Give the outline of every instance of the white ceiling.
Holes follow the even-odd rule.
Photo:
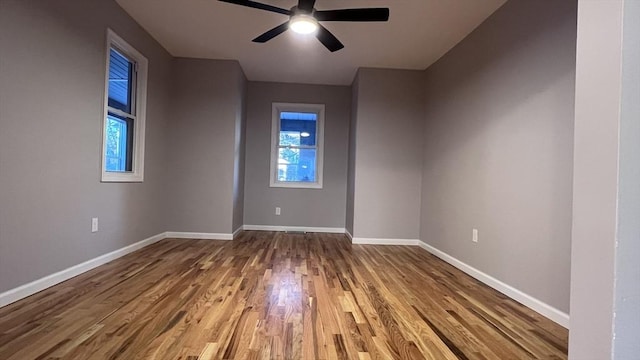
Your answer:
[[[305,37],[289,31],[264,44],[252,43],[252,39],[266,31],[288,20],[287,16],[212,0],[116,0],[128,13],[174,56],[181,57],[219,59],[234,59],[240,62],[249,80],[283,82],[350,85],[358,67],[406,69],[424,69],[433,63],[467,35],[507,0],[317,0],[315,8],[319,10],[365,7],[390,7],[390,21],[385,23],[349,23],[323,22],[324,26],[343,42],[345,48],[332,54],[319,43],[315,37]],[[298,0],[265,0],[261,2],[288,9],[296,4]]]

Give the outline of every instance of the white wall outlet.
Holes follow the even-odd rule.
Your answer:
[[[281,215],[281,209],[280,207],[276,207],[275,210],[275,215]]]
[[[478,242],[478,231],[477,229],[473,229],[472,234],[472,241],[476,243]]]
[[[91,232],[93,233],[98,232],[98,218],[96,217],[94,218],[92,218],[91,227]]]

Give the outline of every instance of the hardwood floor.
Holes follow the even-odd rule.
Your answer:
[[[485,286],[417,247],[352,245],[344,235],[244,232],[234,241],[188,240],[167,239],[20,301],[0,309],[0,359],[409,359],[567,359],[567,330]]]

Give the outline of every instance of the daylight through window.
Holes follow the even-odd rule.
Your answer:
[[[103,158],[102,181],[143,181],[144,118],[145,108],[147,59],[109,29],[107,36],[107,67],[105,117],[103,132]]]
[[[297,187],[322,188],[322,141],[324,113],[324,105],[304,104],[287,104],[275,103],[273,110],[273,125],[271,179],[271,186],[278,187]]]

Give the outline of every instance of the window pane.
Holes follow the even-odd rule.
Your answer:
[[[109,74],[109,79],[108,102],[110,107],[118,109],[130,114],[132,114],[133,72],[134,63],[112,47],[110,51]]]
[[[316,146],[316,137],[317,121],[318,115],[315,113],[291,112],[281,112],[280,117],[281,141],[280,145],[312,146]],[[282,143],[282,132],[289,134],[297,134],[299,143],[295,144]]]
[[[290,131],[281,131],[280,134],[279,145],[284,146],[300,146],[300,141],[301,139],[300,132]]]
[[[279,148],[277,181],[307,182],[316,182],[316,149],[297,149]]]
[[[131,171],[132,138],[133,132],[131,128],[132,122],[130,119],[125,119],[109,114],[107,118],[107,125],[105,131],[106,150],[105,155],[105,167],[106,171],[117,172]]]

